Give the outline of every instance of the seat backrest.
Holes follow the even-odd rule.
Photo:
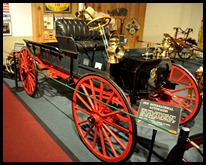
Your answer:
[[[71,37],[75,40],[102,40],[102,38],[98,31],[91,30],[90,31],[86,25],[89,22],[86,20],[68,19],[67,19],[58,19],[56,22],[56,36],[60,36]],[[105,28],[106,36],[108,36],[108,30],[106,29]]]
[[[59,47],[67,50],[76,52],[77,51],[94,50],[94,48],[97,50],[101,50],[105,49],[102,37],[99,32],[100,31],[94,30],[89,30],[87,26],[86,25],[88,22],[88,20],[67,19],[59,19],[57,20],[56,21],[56,37],[59,43]],[[108,39],[109,37],[109,29],[107,28],[105,28],[105,32]]]
[[[59,48],[64,50],[68,50],[75,53],[76,52],[78,51],[75,43],[72,37],[68,37],[56,36],[56,38],[59,44]]]

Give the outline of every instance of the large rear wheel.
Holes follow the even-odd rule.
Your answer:
[[[72,108],[74,120],[76,127],[81,138],[83,142],[90,151],[98,158],[103,161],[110,162],[114,162],[125,161],[129,159],[133,153],[136,145],[136,138],[137,128],[135,119],[128,114],[132,114],[131,107],[125,95],[119,86],[110,79],[104,76],[97,73],[91,73],[85,75],[79,79],[77,83],[73,94],[72,103]]]
[[[28,95],[33,96],[35,94],[37,87],[37,75],[36,64],[33,56],[29,51],[27,47],[23,47],[20,52],[19,64],[20,78],[22,82],[24,89]]]

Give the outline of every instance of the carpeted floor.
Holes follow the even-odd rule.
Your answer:
[[[73,162],[69,157],[60,147],[50,136],[26,109],[22,104],[4,83],[3,86],[3,162]]]

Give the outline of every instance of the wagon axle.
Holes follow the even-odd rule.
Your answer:
[[[98,127],[101,127],[103,123],[103,122],[100,116],[95,114],[92,116],[88,117],[88,119],[87,119],[90,124],[90,125],[94,124]]]
[[[87,117],[89,118],[87,119],[90,124],[94,124],[95,123],[95,119],[92,115],[91,117]]]

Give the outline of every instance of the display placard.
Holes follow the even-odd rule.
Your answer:
[[[142,99],[140,103],[140,105],[138,109],[138,117],[142,118],[140,119],[137,119],[137,125],[141,125],[146,127],[164,132],[166,132],[165,131],[151,124],[145,122],[141,120],[141,119],[146,120],[159,126],[162,127],[166,128],[170,130],[174,130],[174,131],[178,132],[179,128],[179,124],[181,112],[181,108],[179,107],[169,105],[151,101]]]

